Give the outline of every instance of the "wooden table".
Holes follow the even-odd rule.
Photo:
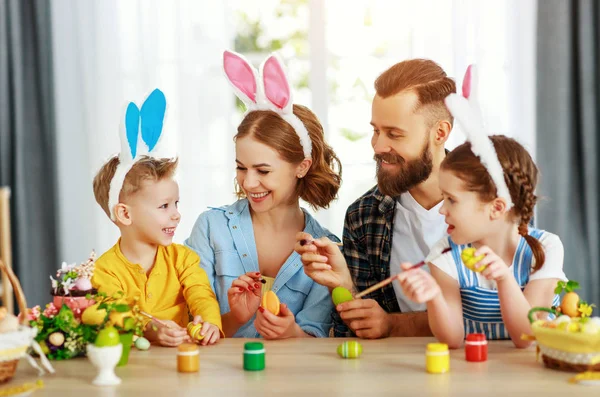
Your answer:
[[[535,348],[517,350],[507,341],[489,343],[489,360],[484,363],[469,363],[465,361],[463,349],[451,351],[451,372],[441,375],[433,375],[425,373],[425,346],[432,338],[391,338],[382,340],[362,341],[364,355],[359,359],[349,360],[338,358],[335,348],[344,340],[329,338],[317,339],[300,339],[265,342],[267,369],[260,372],[245,372],[242,368],[242,355],[244,339],[227,339],[212,347],[200,347],[201,369],[199,373],[181,374],[176,371],[176,349],[155,347],[145,352],[133,349],[127,366],[116,370],[123,382],[120,386],[104,388],[95,387],[90,383],[96,372],[89,361],[85,358],[54,363],[57,374],[43,377],[45,388],[35,392],[32,396],[78,396],[82,397],[103,396],[233,396],[250,395],[263,396],[277,394],[309,397],[314,396],[382,395],[407,396],[448,395],[464,396],[473,395],[481,396],[498,395],[517,396],[536,393],[543,395],[559,395],[571,397],[600,396],[600,386],[591,387],[567,383],[573,374],[546,369],[541,362],[535,361]],[[22,361],[12,382],[13,386],[36,379],[36,373],[27,362]]]

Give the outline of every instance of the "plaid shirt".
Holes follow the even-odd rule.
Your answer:
[[[390,276],[390,260],[393,225],[396,201],[391,196],[384,196],[375,186],[359,198],[348,208],[345,218],[343,237],[343,247],[344,255],[356,289],[360,292]],[[387,313],[401,312],[392,283],[367,295],[366,297],[376,300]],[[340,337],[347,337],[354,336],[352,332],[344,323],[335,309],[333,314],[334,326],[334,335]]]

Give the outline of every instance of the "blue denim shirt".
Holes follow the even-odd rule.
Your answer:
[[[230,312],[227,292],[234,280],[245,273],[259,271],[257,252],[249,206],[247,199],[242,199],[229,206],[211,209],[202,213],[197,220],[189,237],[184,244],[196,251],[201,258],[200,265],[206,272],[219,302],[221,314]],[[275,279],[272,289],[278,296],[281,302],[286,304],[293,313],[297,324],[306,332],[317,337],[327,337],[332,324],[332,316],[333,304],[327,288],[316,283],[305,274],[299,254],[293,252],[281,267]],[[305,231],[316,238],[325,236],[338,243],[338,238],[320,225],[310,214],[305,211]],[[234,337],[242,337],[251,338],[260,337],[254,326],[254,317],[237,331]]]

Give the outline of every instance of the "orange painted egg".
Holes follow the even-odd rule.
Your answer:
[[[280,303],[279,299],[276,294],[272,291],[269,291],[263,295],[262,300],[261,306],[270,312],[275,315],[278,315],[280,311]]]

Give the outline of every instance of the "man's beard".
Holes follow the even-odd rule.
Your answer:
[[[428,141],[419,158],[407,162],[400,155],[389,153],[373,156],[377,163],[377,181],[380,192],[385,195],[397,198],[402,194],[428,179],[433,169],[433,162],[431,153],[429,149],[429,143]],[[396,171],[382,168],[382,159],[391,164],[399,164]]]

